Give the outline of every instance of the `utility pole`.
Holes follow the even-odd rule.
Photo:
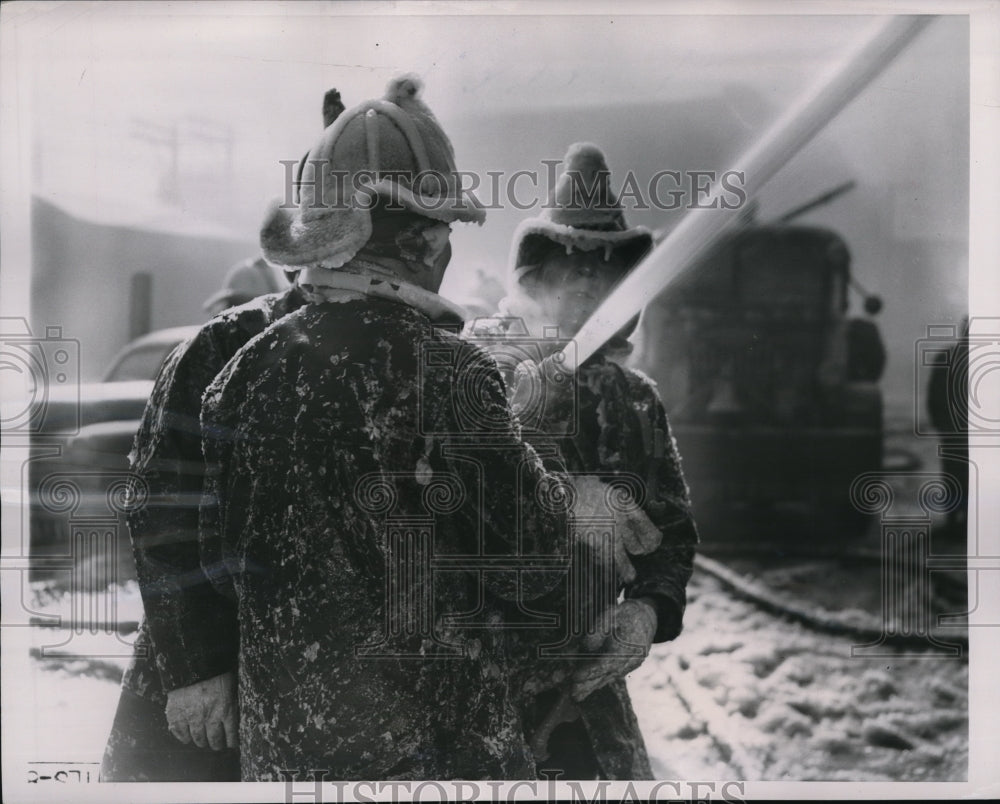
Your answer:
[[[180,205],[182,201],[181,197],[179,175],[179,149],[180,145],[178,130],[176,123],[170,124],[155,123],[146,119],[136,118],[133,122],[132,137],[149,143],[157,147],[166,148],[169,162],[166,174],[161,179],[161,184],[159,189],[160,197],[169,204]]]
[[[233,157],[235,138],[233,129],[231,125],[207,118],[189,115],[186,119],[185,133],[189,138],[203,141],[213,145],[221,145],[225,152],[225,176],[227,180],[231,180],[234,173]]]

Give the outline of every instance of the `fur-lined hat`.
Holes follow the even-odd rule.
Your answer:
[[[261,249],[269,262],[293,271],[311,266],[339,268],[352,259],[368,240],[372,233],[371,209],[378,198],[388,208],[398,207],[441,222],[483,222],[486,214],[475,199],[461,191],[455,166],[452,144],[427,106],[418,97],[422,83],[413,75],[392,80],[383,99],[372,99],[339,114],[309,153],[303,167],[297,209],[277,205],[271,208],[261,230]]]
[[[510,258],[510,276],[516,282],[539,265],[541,259],[552,247],[553,243],[564,246],[568,252],[573,249],[584,251],[603,249],[607,255],[613,250],[629,248],[637,262],[653,245],[653,234],[643,226],[627,227],[620,201],[610,186],[610,172],[603,152],[592,143],[573,143],[563,159],[564,170],[546,207],[539,216],[524,220],[515,231]]]

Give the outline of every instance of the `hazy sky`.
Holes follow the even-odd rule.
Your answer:
[[[340,88],[347,106],[383,93],[387,80],[403,71],[417,72],[425,81],[424,98],[452,137],[461,169],[513,171],[561,157],[572,140],[596,140],[606,151],[616,178],[628,167],[644,180],[661,168],[726,170],[772,121],[880,19],[854,15],[673,14],[676,5],[621,3],[507,4],[513,14],[483,15],[484,4],[398,5],[326,3],[77,3],[4,5],[6,61],[17,66],[15,110],[30,143],[31,189],[78,216],[105,222],[196,232],[228,233],[252,248],[268,199],[284,194],[281,160],[298,159],[321,133],[321,97],[331,85]],[[851,195],[803,220],[835,227],[849,241],[860,281],[884,288],[886,271],[905,271],[896,240],[920,239],[923,255],[954,281],[932,292],[947,318],[964,306],[968,183],[968,18],[939,17],[761,193],[759,200],[765,219],[849,179],[858,183]],[[490,213],[485,227],[454,227],[455,264],[442,291],[461,298],[478,267],[501,279],[514,226],[527,214],[508,208]],[[181,199],[168,203],[162,189],[171,164],[171,148],[150,142],[177,130]],[[670,224],[669,216],[647,211],[630,213],[631,221],[658,228]]]
[[[16,110],[29,120],[32,188],[80,217],[127,224],[229,233],[253,246],[265,204],[284,190],[281,160],[298,159],[320,134],[322,93],[336,85],[348,106],[383,92],[387,80],[403,71],[417,72],[425,82],[424,98],[453,138],[460,168],[509,172],[560,156],[574,139],[595,139],[605,148],[615,174],[628,167],[644,179],[660,168],[723,169],[879,19],[851,15],[773,16],[671,14],[672,5],[621,3],[514,4],[515,14],[462,14],[458,4],[400,5],[401,13],[385,13],[387,5],[327,3],[78,3],[5,5],[3,21],[18,72]],[[835,226],[848,239],[861,280],[877,287],[895,238],[922,238],[956,282],[945,292],[948,316],[963,303],[968,181],[968,29],[965,17],[939,18],[765,189],[759,198],[764,216],[773,216],[845,180],[858,182],[851,196],[810,216],[806,221]],[[524,213],[506,209],[491,213],[484,227],[455,227],[455,269],[447,275],[444,291],[460,296],[472,265],[502,276],[511,233]],[[170,167],[170,148],[149,142],[176,127],[179,139],[178,169],[185,185],[180,203],[165,203],[161,187]],[[634,222],[661,227],[665,217],[649,212],[631,215]],[[213,136],[232,133],[231,155]]]
[[[22,63],[27,75],[44,188],[69,192],[102,184],[111,196],[129,162],[162,158],[135,136],[136,120],[185,126],[196,116],[233,127],[240,172],[259,171],[283,158],[298,158],[319,130],[319,100],[330,85],[340,87],[347,104],[381,94],[388,79],[402,71],[415,71],[426,81],[425,97],[443,123],[465,116],[509,110],[667,100],[703,95],[738,79],[752,86],[765,102],[780,109],[871,21],[855,17],[740,17],[718,17],[574,15],[547,16],[351,16],[363,7],[329,4],[75,3],[25,16]]]
[[[436,8],[461,12],[463,5],[404,6],[405,14],[373,14],[387,6],[326,3],[75,3],[5,8],[4,24],[15,30],[21,104],[31,119],[33,188],[77,214],[104,220],[215,231],[221,225],[252,242],[266,201],[282,192],[282,159],[298,159],[320,133],[320,101],[327,87],[339,87],[348,105],[382,93],[389,78],[403,71],[417,72],[425,81],[424,97],[454,139],[460,168],[518,170],[517,159],[559,158],[571,140],[591,138],[586,121],[542,151],[531,147],[544,139],[547,109],[590,108],[607,119],[613,106],[644,104],[643,118],[613,120],[598,131],[644,132],[650,142],[713,140],[734,156],[877,19],[858,16],[691,16],[660,13],[661,4],[516,4],[517,14],[478,15],[413,13]],[[852,131],[849,149],[859,154],[865,175],[900,167],[883,149],[888,121],[897,120],[901,131],[919,127],[920,136],[896,138],[902,150],[942,141],[940,127],[949,125],[956,98],[935,96],[951,88],[955,69],[964,80],[968,67],[953,58],[961,24],[940,23],[929,30],[865,93],[882,118],[863,112],[854,119],[873,124],[873,132]],[[664,117],[671,104],[726,94],[726,116],[713,121],[715,130],[692,136],[680,121]],[[180,140],[179,169],[188,182],[188,198],[171,209],[157,194],[170,163],[170,149],[148,141],[176,126]],[[491,254],[514,223],[502,214],[487,223]],[[601,142],[612,158],[636,160],[636,149],[616,149],[616,136]],[[670,167],[725,169],[728,165],[683,164],[689,152],[674,150]],[[521,131],[502,124],[506,113],[528,115],[530,129]],[[231,173],[224,143],[210,139],[228,129],[233,136]],[[790,198],[822,190],[823,174]],[[467,121],[500,116],[502,122],[493,129]]]
[[[442,119],[473,110],[679,97],[697,93],[705,84],[731,81],[738,74],[780,99],[837,56],[868,21],[858,17],[703,17],[593,14],[472,16],[356,15],[364,7],[332,4],[75,3],[40,12],[23,23],[45,31],[34,42],[34,54],[42,61],[36,77],[41,98],[59,99],[74,120],[115,112],[142,115],[212,114],[282,139],[302,125],[301,112],[315,110],[315,96],[331,85],[347,86],[358,99],[380,93],[389,77],[401,71],[415,70],[426,79],[429,97]],[[39,109],[44,125],[54,108]],[[299,111],[292,121],[278,115]]]

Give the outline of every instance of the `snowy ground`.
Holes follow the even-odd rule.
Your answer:
[[[852,639],[818,632],[767,613],[732,594],[713,577],[697,570],[691,584],[684,632],[675,642],[655,647],[647,661],[628,680],[657,777],[671,779],[961,781],[968,776],[968,666],[966,658],[890,655],[876,658],[851,655]],[[78,634],[59,650],[50,647],[67,640],[69,632],[51,628],[5,627],[2,642],[4,681],[4,715],[25,726],[8,759],[30,779],[71,771],[64,779],[85,781],[87,772],[95,774],[112,719],[132,635]],[[766,564],[745,558],[731,565],[791,599],[805,599],[834,613],[856,608],[877,617],[881,603],[879,566],[803,560]],[[137,621],[141,612],[135,582],[91,595],[86,605],[114,603],[116,621]],[[24,626],[32,615],[70,615],[70,596],[36,598],[25,588]],[[933,470],[933,454],[920,455],[924,471]],[[75,659],[48,655],[69,652],[90,657]],[[878,545],[877,527],[868,539]]]
[[[691,582],[684,631],[675,642],[655,647],[646,662],[629,677],[629,686],[658,778],[736,778],[772,781],[961,781],[968,777],[968,651],[958,658],[888,647],[881,658],[852,654],[852,646],[860,640],[818,632],[766,613],[749,602],[736,598],[715,578],[697,570]],[[829,561],[759,557],[723,557],[735,570],[791,602],[804,602],[839,616],[855,614],[878,624],[883,614],[881,562]],[[917,514],[915,478],[904,473],[936,471],[936,441],[913,438],[902,414],[886,437],[887,460],[900,470],[892,482],[900,514]],[[935,582],[947,595],[933,599],[933,613],[965,612],[967,601],[962,572]],[[964,535],[948,537],[938,516],[931,530],[932,553],[965,553]],[[882,547],[878,521],[851,545],[877,555]],[[941,641],[964,634],[964,629],[951,627],[932,630]]]
[[[968,754],[968,667],[965,658],[852,658],[851,640],[815,633],[799,625],[779,620],[728,594],[714,578],[695,575],[684,633],[676,642],[654,648],[646,662],[628,679],[630,689],[658,778],[739,778],[752,780],[957,781],[966,779]]]
[[[964,658],[852,658],[850,639],[821,634],[782,620],[732,596],[716,579],[698,572],[692,580],[685,631],[676,642],[655,647],[645,664],[628,679],[657,777],[673,779],[961,781],[967,777],[968,665]],[[74,644],[76,652],[118,654],[86,659],[45,658],[40,649],[66,639],[58,630],[33,628],[4,633],[4,667],[23,666],[24,681],[5,714],[34,725],[20,745],[26,772],[70,768],[95,771],[110,726],[127,647],[107,634]],[[138,606],[133,586],[120,590],[117,600],[124,618]],[[57,611],[65,601],[50,600],[41,611]]]

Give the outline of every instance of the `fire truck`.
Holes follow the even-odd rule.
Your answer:
[[[831,229],[791,224],[793,218],[851,188],[849,183],[783,216],[772,224],[747,224],[725,235],[699,259],[697,267],[655,299],[643,311],[641,342],[635,365],[657,379],[681,456],[704,542],[744,541],[765,534],[811,534],[848,538],[864,530],[865,519],[850,502],[850,486],[858,475],[881,468],[883,447],[882,394],[879,383],[887,356],[874,317],[883,306],[879,297],[868,294],[852,279],[849,250],[843,238]],[[849,315],[851,287],[863,292],[863,315]]]

